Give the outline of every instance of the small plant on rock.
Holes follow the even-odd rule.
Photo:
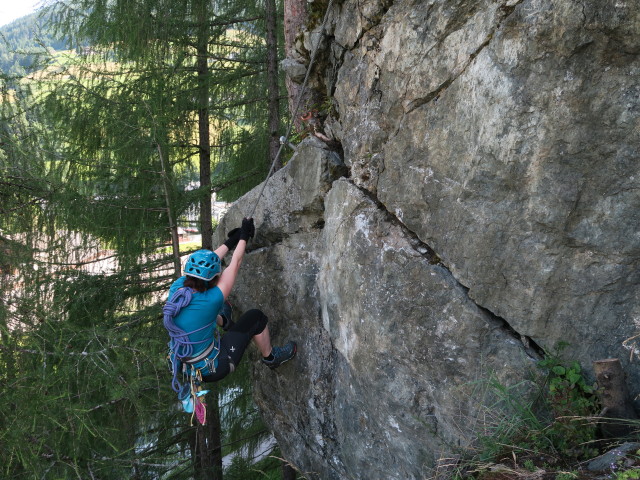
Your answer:
[[[558,472],[555,476],[555,480],[574,480],[578,478],[577,474],[573,472]]]
[[[620,472],[617,472],[615,476],[615,480],[635,480],[640,479],[640,469],[631,469],[629,470],[624,471]]]
[[[597,427],[595,423],[590,420],[600,409],[594,386],[588,384],[582,374],[580,365],[575,361],[565,364],[560,359],[560,353],[568,344],[560,343],[553,354],[548,356],[537,365],[547,372],[546,383],[547,389],[545,393],[546,401],[553,416],[552,422],[546,430],[547,435],[559,453],[568,457],[585,458],[598,453],[588,445],[595,439]]]

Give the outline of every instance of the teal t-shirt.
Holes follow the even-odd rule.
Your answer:
[[[193,295],[190,304],[183,308],[174,319],[175,324],[187,333],[192,332],[208,325],[208,327],[189,335],[190,341],[195,342],[206,340],[204,343],[194,345],[193,356],[196,356],[207,348],[214,337],[217,316],[223,305],[224,301],[224,297],[220,289],[216,286],[203,292],[192,291]],[[186,277],[182,276],[171,285],[169,292],[168,299],[170,299],[177,290],[183,286]]]

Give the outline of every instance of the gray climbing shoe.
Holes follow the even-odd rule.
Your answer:
[[[281,347],[273,347],[271,354],[274,357],[270,360],[263,358],[262,362],[270,368],[274,369],[278,367],[284,363],[292,359],[296,355],[297,351],[297,346],[295,342],[291,341]]]

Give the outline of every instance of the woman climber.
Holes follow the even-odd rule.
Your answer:
[[[168,357],[173,376],[172,385],[187,412],[192,412],[199,399],[206,391],[201,391],[200,382],[214,382],[222,379],[237,367],[249,343],[253,340],[262,355],[262,363],[273,369],[294,357],[297,349],[296,344],[291,341],[281,347],[272,347],[266,315],[258,309],[252,309],[242,314],[236,323],[232,321],[231,308],[227,300],[236,280],[245,252],[247,242],[256,234],[253,218],[244,218],[241,226],[229,232],[227,240],[214,251],[199,250],[190,255],[184,268],[184,275],[172,284],[164,310],[164,325],[170,336]],[[223,271],[221,267],[221,260],[229,251],[234,250],[230,263]],[[180,373],[189,381],[183,385],[178,378]],[[216,326],[220,327],[226,332],[220,339]]]

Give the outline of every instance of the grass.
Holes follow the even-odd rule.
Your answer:
[[[549,480],[597,479],[625,480],[640,479],[640,450],[619,457],[608,472],[590,472],[586,465],[593,459],[625,441],[640,441],[639,435],[629,439],[605,439],[600,436],[598,427],[600,407],[595,386],[587,383],[578,362],[562,362],[560,352],[564,348],[561,344],[554,353],[550,354],[540,363],[535,380],[507,386],[494,377],[482,382],[485,398],[494,398],[487,405],[474,449],[448,469],[444,477],[440,471],[434,478],[492,480],[524,479]],[[640,420],[627,420],[633,423],[635,432],[640,432]]]

